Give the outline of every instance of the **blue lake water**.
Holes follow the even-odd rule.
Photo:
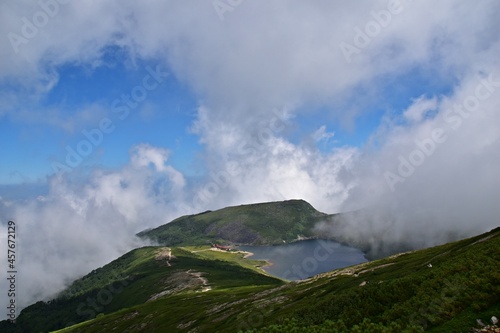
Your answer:
[[[363,252],[358,249],[340,244],[332,241],[314,240],[307,240],[279,246],[240,246],[239,249],[255,254],[247,258],[250,259],[264,259],[270,262],[271,266],[264,267],[264,270],[270,274],[288,280],[300,280],[321,273],[365,262],[367,261]]]

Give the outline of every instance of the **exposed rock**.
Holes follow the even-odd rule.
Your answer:
[[[205,292],[211,290],[207,279],[203,277],[201,272],[196,272],[192,270],[186,271],[179,271],[169,276],[169,277],[162,281],[164,285],[164,290],[151,296],[147,301],[152,301],[167,295],[175,294],[184,291],[188,290]]]

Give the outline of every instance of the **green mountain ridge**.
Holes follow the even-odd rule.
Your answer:
[[[289,201],[243,205],[224,208],[216,211],[209,211],[198,214],[179,217],[171,222],[153,229],[140,232],[138,236],[151,239],[165,246],[196,245],[204,245],[216,242],[251,245],[276,245],[296,241],[302,237],[310,238],[319,236],[313,231],[316,223],[330,216],[318,211],[304,200],[287,200]]]
[[[216,243],[235,245],[280,245],[306,239],[319,239],[336,241],[362,250],[368,259],[376,259],[415,248],[403,242],[396,242],[389,244],[383,244],[381,240],[376,241],[376,237],[364,239],[359,237],[348,237],[339,232],[348,225],[350,218],[359,219],[358,212],[328,214],[318,211],[310,204],[303,200],[289,200],[284,201],[252,204],[228,207],[214,211],[208,211],[198,214],[182,216],[168,223],[152,229],[145,230],[137,234],[140,238],[149,239],[158,244],[166,246],[201,245]],[[449,241],[460,239],[460,237],[450,237]],[[316,228],[321,224],[324,228]]]
[[[138,248],[75,281],[54,300],[35,303],[22,311],[15,324],[5,321],[0,322],[0,332],[65,332],[275,332],[469,332],[479,318],[486,322],[493,315],[500,316],[500,228],[478,236],[422,250],[400,253],[381,259],[321,274],[302,281],[288,282],[269,275],[261,269],[265,262],[245,258],[245,253],[214,250],[207,244],[211,242],[239,243],[246,239],[259,244],[280,244],[296,240],[298,236],[322,238],[312,232],[315,223],[333,217],[317,211],[304,200],[291,201],[230,207],[217,211],[182,217],[166,225],[139,234],[154,239],[162,245]],[[278,235],[286,230],[287,224],[291,230],[283,238]],[[186,241],[177,237],[186,233]]]
[[[60,331],[65,332],[108,332],[112,331],[149,332],[331,332],[469,332],[479,318],[486,322],[491,316],[500,314],[500,227],[488,233],[464,240],[414,252],[403,253],[386,258],[322,274],[303,281],[286,283],[278,280],[270,280],[260,285],[238,285],[205,292],[188,291],[164,297],[115,312],[85,323]],[[190,249],[191,255],[214,252],[200,247]],[[217,279],[212,279],[206,274],[209,283],[216,283]],[[227,256],[238,256],[242,254],[221,253]]]
[[[244,254],[214,253],[212,257],[182,248],[145,247],[131,251],[119,258],[77,280],[57,298],[48,302],[38,302],[24,309],[17,319],[15,326],[6,321],[0,323],[0,332],[48,332],[88,320],[126,308],[148,303],[167,295],[171,297],[178,295],[222,290],[243,289],[245,293],[261,290],[262,286],[282,285],[283,281],[265,274],[257,268],[266,263],[260,261],[243,259]],[[244,265],[237,263],[238,260],[246,260]]]

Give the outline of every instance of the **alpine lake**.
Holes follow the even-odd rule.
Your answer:
[[[286,280],[299,280],[336,269],[367,262],[364,254],[361,250],[341,244],[337,242],[324,240],[304,240],[287,244],[274,246],[239,246],[240,250],[252,253],[249,259],[264,260],[269,262],[268,266],[262,268],[270,274]]]

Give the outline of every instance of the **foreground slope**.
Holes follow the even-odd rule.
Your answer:
[[[49,302],[39,302],[24,309],[19,316],[15,325],[0,321],[0,332],[46,332],[55,330],[121,310],[138,305],[146,306],[161,297],[171,297],[174,301],[173,307],[178,307],[185,297],[198,297],[202,294],[207,293],[244,295],[284,283],[278,279],[267,275],[257,267],[265,263],[254,260],[245,260],[245,267],[238,263],[243,260],[243,254],[234,254],[210,251],[213,254],[178,248],[154,247],[144,247],[132,251],[103,267],[93,271],[84,277],[76,281],[57,298]],[[209,251],[206,247],[200,251]]]
[[[490,232],[476,237],[423,250],[405,253],[363,264],[322,274],[307,280],[271,286],[241,286],[231,289],[210,290],[204,293],[190,293],[166,295],[153,301],[123,309],[119,311],[67,329],[60,332],[236,332],[240,330],[254,330],[251,332],[399,332],[468,332],[476,323],[476,318],[485,321],[493,315],[500,316],[500,227]]]
[[[282,242],[290,242],[295,240],[299,237],[310,237],[315,236],[313,229],[317,222],[328,215],[315,210],[310,204],[303,200],[287,200],[289,201],[254,204],[229,207],[215,211],[210,211],[195,215],[183,216],[169,223],[151,230],[144,231],[138,234],[141,237],[149,238],[165,246],[194,245],[208,244],[212,242],[226,242],[238,244],[257,245],[284,244]]]

